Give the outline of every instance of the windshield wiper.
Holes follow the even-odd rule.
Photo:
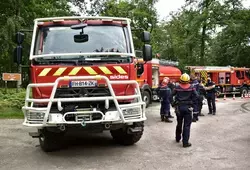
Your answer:
[[[73,65],[77,65],[77,62],[79,61],[75,60],[65,60],[51,59],[45,59],[47,60],[42,59],[40,60],[34,60],[36,64],[41,65],[53,65],[58,64]]]

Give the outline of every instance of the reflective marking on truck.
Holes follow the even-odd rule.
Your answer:
[[[59,76],[67,69],[65,68],[61,68],[57,69],[57,71],[52,75],[55,76]]]
[[[71,75],[75,75],[79,72],[82,67],[76,67],[68,74]]]
[[[101,69],[104,74],[112,74],[112,72],[106,67],[99,67],[99,69]]]
[[[207,72],[206,71],[202,71],[200,72],[201,74],[201,78],[203,79],[203,83],[207,83],[207,77],[208,79]]]
[[[59,76],[66,75],[66,74],[70,76],[74,76],[83,73],[80,73],[82,68],[90,75],[104,74],[105,75],[119,74],[120,75],[125,75],[129,74],[127,72],[123,67],[119,66],[114,66],[108,67],[104,66],[94,67],[95,68],[87,66],[85,67],[78,67],[70,68],[66,67],[54,68],[43,68],[39,75],[37,76]]]
[[[45,76],[49,73],[52,68],[47,68],[43,69],[43,71],[37,76]]]
[[[119,74],[127,74],[127,72],[120,66],[114,66],[114,68],[115,68],[118,73],[119,71]]]
[[[96,72],[93,68],[89,67],[82,67],[91,75],[96,75],[97,73]]]

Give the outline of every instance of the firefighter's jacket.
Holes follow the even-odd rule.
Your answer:
[[[210,97],[214,95],[215,95],[216,91],[216,90],[217,89],[213,88],[209,90],[207,90],[207,96]],[[215,86],[215,83],[211,81],[209,82],[207,82],[206,87]]]
[[[204,99],[205,97],[206,99],[206,91],[204,87],[204,85],[199,84],[197,94],[198,92],[199,100],[199,101],[203,101]]]
[[[172,97],[175,97],[175,99],[172,105],[172,106],[175,105],[182,107],[180,106],[186,106],[191,107],[193,108],[193,112],[196,113],[198,112],[198,94],[194,86],[190,84],[180,84],[175,88],[173,92]]]
[[[158,92],[160,100],[161,101],[167,104],[170,104],[172,102],[171,93],[171,89],[167,86],[169,85],[161,85],[158,90]]]
[[[193,79],[192,84],[196,90],[197,92],[199,89],[199,84],[198,80],[194,80]]]

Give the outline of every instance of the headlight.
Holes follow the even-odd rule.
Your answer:
[[[140,114],[141,110],[141,109],[137,107],[137,108],[124,109],[123,112],[124,115],[133,115]]]
[[[44,118],[44,113],[38,112],[28,112],[27,117],[28,120],[43,120]]]

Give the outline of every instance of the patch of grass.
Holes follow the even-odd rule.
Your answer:
[[[21,109],[13,108],[3,108],[5,109],[0,109],[0,119],[23,119],[24,117],[23,113],[22,113]]]

